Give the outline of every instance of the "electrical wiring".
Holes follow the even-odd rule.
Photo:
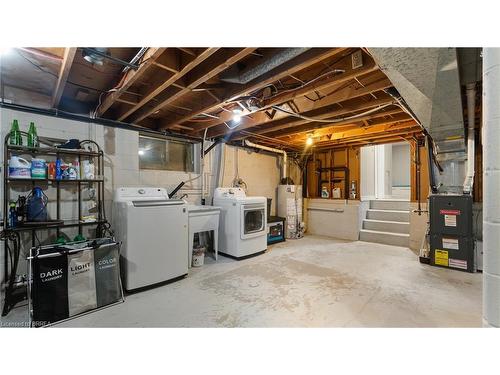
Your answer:
[[[18,232],[3,230],[0,234],[0,240],[5,241],[6,248],[9,253],[10,263],[11,267],[6,288],[4,307],[3,306],[2,316],[7,315],[10,310],[13,306],[12,295],[14,288],[16,274],[20,256],[20,236]],[[13,244],[13,248],[12,250],[9,244],[10,240]]]
[[[393,103],[389,103],[377,107],[372,109],[355,115],[338,118],[332,119],[318,119],[310,117],[305,116],[298,113],[293,112],[279,106],[270,106],[274,109],[282,112],[294,117],[300,118],[309,121],[313,122],[330,123],[335,123],[348,120],[354,119],[377,112],[385,108],[397,104]]]
[[[265,99],[271,99],[277,96],[287,92],[291,92],[301,88],[305,87],[318,80],[328,75],[332,74],[336,74],[345,73],[345,70],[341,69],[332,69],[334,70],[330,70],[325,73],[321,74],[314,78],[308,81],[296,86],[292,88],[279,91],[275,94]]]

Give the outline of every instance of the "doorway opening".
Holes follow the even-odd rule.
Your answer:
[[[361,200],[368,200],[378,199],[385,200],[402,200],[409,201],[411,193],[411,181],[410,177],[411,161],[410,145],[406,142],[395,143],[361,147]]]

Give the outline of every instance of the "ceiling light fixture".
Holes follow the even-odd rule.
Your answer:
[[[13,49],[14,48],[8,47],[0,47],[0,56],[5,56],[11,53]]]
[[[94,65],[98,65],[101,66],[105,63],[104,62],[105,57],[103,55],[108,53],[108,48],[96,47],[94,48],[84,48],[82,51],[82,55],[85,60],[90,63]]]
[[[306,145],[309,146],[311,146],[313,143],[313,138],[311,134],[310,133],[307,137],[306,141]]]
[[[242,113],[243,112],[239,109],[236,109],[232,111],[233,113],[233,119],[232,117],[233,122],[238,123],[241,121]]]

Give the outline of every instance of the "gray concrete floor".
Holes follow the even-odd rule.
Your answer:
[[[265,254],[238,262],[221,256],[216,264],[209,259],[202,268],[191,269],[189,276],[175,283],[127,296],[125,303],[83,316],[57,325],[57,327],[481,327],[481,296],[482,276],[420,264],[416,255],[406,248],[362,242],[347,242],[315,236],[308,236],[300,240],[292,240],[272,246]],[[11,312],[9,320],[22,320],[25,314],[22,308]]]

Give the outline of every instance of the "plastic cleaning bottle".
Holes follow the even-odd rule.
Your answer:
[[[14,228],[17,226],[17,216],[16,203],[15,201],[11,201],[9,204],[9,227]]]
[[[56,180],[60,180],[62,179],[61,160],[60,158],[57,158],[55,166],[56,170]]]
[[[48,199],[41,187],[34,187],[32,191],[27,200],[27,220],[31,222],[38,221],[47,221],[48,217],[47,212],[47,207]]]
[[[22,145],[22,136],[19,127],[18,120],[14,119],[12,125],[10,133],[9,142],[9,144],[14,145]]]
[[[30,122],[30,124],[28,132],[28,147],[39,147],[39,141],[36,128],[34,122]]]

